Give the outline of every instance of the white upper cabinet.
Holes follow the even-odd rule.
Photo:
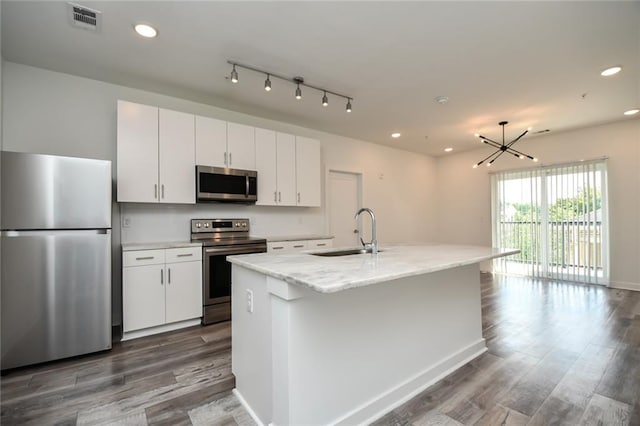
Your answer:
[[[207,117],[195,116],[195,123],[196,159],[196,165],[201,165],[215,167],[227,167],[226,163],[227,155],[227,122]]]
[[[122,101],[118,101],[117,108],[117,201],[122,202],[158,202],[158,107],[143,105]]]
[[[271,130],[256,128],[255,133],[256,163],[256,170],[258,173],[258,182],[257,205],[277,205],[277,173],[276,150],[276,132]]]
[[[277,172],[278,194],[278,205],[287,206],[296,206],[296,189],[297,185],[296,180],[296,136],[282,133],[276,133],[277,151]]]
[[[236,169],[255,170],[256,166],[255,135],[255,127],[229,122],[227,124],[227,167]]]
[[[117,126],[117,201],[122,202],[154,202],[195,204],[195,152],[194,115],[118,100]]]
[[[160,201],[167,203],[178,203],[191,204],[195,203],[195,140],[194,115],[163,109],[159,110],[159,165],[160,187]]]
[[[320,143],[318,140],[297,136],[296,139],[296,157],[295,162],[296,166],[297,194],[296,198],[298,206],[308,206],[315,207],[321,205],[321,178]]]
[[[319,141],[264,129],[256,128],[256,168],[258,172],[258,198],[257,205],[300,206],[320,206],[320,146]]]
[[[228,122],[207,117],[196,116],[195,125],[196,163],[200,165],[216,167],[224,167],[249,170],[256,170],[255,133],[255,127]]]

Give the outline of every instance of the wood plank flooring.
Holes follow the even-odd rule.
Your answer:
[[[483,275],[482,284],[483,331],[489,351],[376,421],[377,425],[640,425],[640,293],[578,284],[513,277]],[[115,344],[112,351],[15,370],[1,378],[1,424],[6,425],[93,425],[110,424],[133,425],[251,425],[255,424],[230,391],[235,383],[231,370],[229,322],[206,327],[197,327]]]

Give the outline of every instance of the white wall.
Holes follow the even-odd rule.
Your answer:
[[[116,99],[123,99],[316,138],[321,141],[324,167],[363,172],[364,205],[373,208],[379,218],[379,238],[380,242],[431,240],[435,237],[435,212],[434,195],[435,161],[429,157],[270,120],[263,119],[181,99],[7,62],[5,66],[4,116],[6,125],[4,129],[5,150],[45,153],[116,160]],[[131,227],[122,229],[122,242],[184,240],[189,238],[189,219],[203,217],[249,217],[252,221],[254,233],[264,235],[285,235],[327,232],[323,208],[287,208],[256,206],[240,206],[216,204],[192,206],[128,204],[120,206],[122,212],[131,218]]]
[[[613,285],[640,288],[640,119],[630,119],[625,121],[572,131],[524,139],[518,143],[519,150],[538,157],[542,165],[591,159],[604,156],[608,156],[609,187],[611,278]],[[438,240],[444,242],[481,245],[491,245],[490,177],[488,168],[482,166],[474,170],[471,166],[490,153],[487,147],[450,156],[441,157],[437,160]],[[504,155],[490,167],[492,171],[531,167],[533,163]]]

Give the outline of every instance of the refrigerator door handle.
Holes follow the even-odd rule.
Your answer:
[[[111,229],[89,229],[87,230],[28,230],[24,231],[6,230],[1,231],[0,234],[3,237],[13,237],[36,236],[57,235],[55,236],[71,235],[75,236],[80,235],[107,235],[111,234]]]

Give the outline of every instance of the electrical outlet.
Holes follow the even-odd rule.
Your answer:
[[[127,216],[123,216],[122,219],[122,227],[125,228],[129,228],[131,225],[131,218]]]
[[[246,306],[247,312],[252,313],[253,313],[253,294],[252,290],[247,289],[246,292]]]

